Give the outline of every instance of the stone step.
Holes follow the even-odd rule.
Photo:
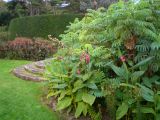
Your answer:
[[[34,63],[36,67],[37,67],[41,69],[45,69],[45,61],[38,61],[40,62],[36,62]]]
[[[29,72],[34,74],[43,75],[44,71],[44,69],[36,67],[35,64],[32,63],[32,64],[25,65],[24,68],[25,70]]]
[[[34,63],[36,67],[40,68],[41,69],[45,69],[45,66],[49,64],[50,64],[51,60],[53,60],[53,57],[52,59],[48,59],[41,61],[36,62]]]
[[[16,76],[22,79],[27,80],[38,82],[46,80],[46,78],[42,77],[45,69],[45,66],[50,63],[50,61],[54,58],[50,58],[48,59],[36,62],[22,66],[14,69],[13,72],[15,75]]]
[[[33,81],[38,82],[44,81],[47,80],[43,77],[35,74],[30,73],[25,70],[24,66],[20,66],[22,67],[15,68],[13,71],[13,74],[18,77],[25,80]]]

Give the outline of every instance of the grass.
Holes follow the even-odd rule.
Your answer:
[[[0,120],[57,120],[56,114],[46,106],[42,104],[41,100],[42,90],[44,83],[37,83],[29,81],[25,81],[18,78],[13,75],[12,76],[11,70],[14,68],[23,64],[29,63],[28,61],[4,60],[0,60]]]

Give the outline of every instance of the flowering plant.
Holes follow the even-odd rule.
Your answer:
[[[91,110],[94,103],[95,104],[96,99],[104,96],[104,94],[101,89],[101,82],[104,81],[104,73],[101,71],[94,69],[94,64],[95,58],[99,55],[95,55],[97,54],[97,49],[101,49],[99,48],[95,48],[90,51],[86,49],[83,50],[79,49],[79,50],[63,48],[63,49],[59,50],[51,64],[47,66],[46,75],[50,82],[50,86],[53,86],[51,87],[49,92],[48,97],[52,96],[56,96],[58,98],[57,109],[57,110],[68,109],[75,109],[75,116],[76,118],[80,116],[82,114],[86,116],[88,112],[89,114],[90,112],[90,108]],[[59,59],[60,55],[63,59]],[[53,67],[56,66],[56,68]]]

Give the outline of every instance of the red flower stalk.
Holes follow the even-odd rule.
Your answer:
[[[85,60],[86,64],[89,64],[90,62],[90,55],[84,52],[83,52],[80,57],[80,61]]]
[[[85,55],[85,60],[88,65],[90,62],[90,55],[88,54]]]
[[[77,72],[78,75],[82,74],[81,73],[80,69],[78,69]]]

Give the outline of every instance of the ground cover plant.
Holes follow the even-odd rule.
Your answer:
[[[160,26],[160,0],[141,0],[137,2],[130,1],[126,2],[121,1],[110,6],[108,10],[101,8],[96,11],[92,10],[88,10],[88,12],[82,20],[76,19],[68,28],[65,34],[61,35],[62,39],[61,44],[53,62],[47,67],[46,74],[49,80],[49,92],[48,97],[53,96],[57,98],[57,110],[65,109],[69,111],[75,111],[75,117],[77,118],[83,115],[89,115],[94,120],[98,120],[105,119],[107,115],[111,120],[131,120],[129,119],[138,120],[159,120],[160,116],[160,68],[160,36],[159,32]]]
[[[31,62],[27,61],[20,60],[22,61],[16,60],[0,60],[0,97],[0,120],[46,120],[44,119],[51,120],[58,120],[55,113],[54,113],[46,107],[48,106],[43,105],[41,100],[40,99],[42,94],[44,83],[36,83],[25,81],[22,80],[14,76],[11,72],[14,68]]]

